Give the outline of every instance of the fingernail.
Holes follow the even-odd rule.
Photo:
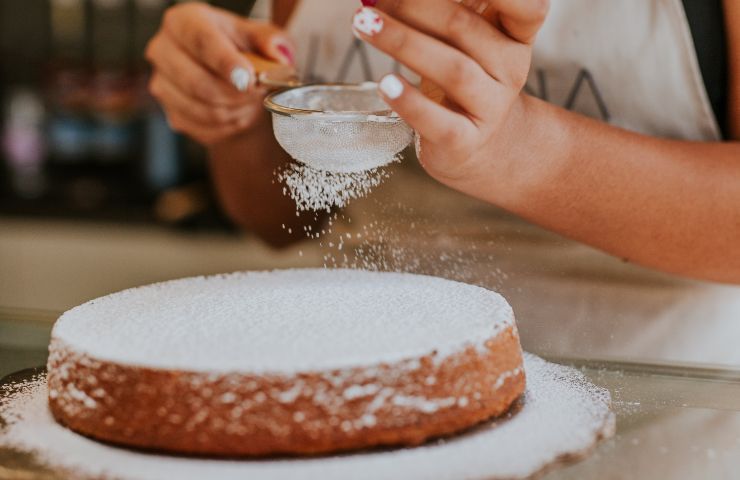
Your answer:
[[[390,99],[395,99],[399,98],[402,94],[404,90],[404,86],[398,77],[393,74],[384,76],[379,85],[379,88],[382,93]]]
[[[277,47],[277,49],[283,57],[287,60],[290,65],[292,65],[296,62],[294,60],[294,55],[291,49],[286,45],[281,43]]]
[[[249,71],[242,67],[237,67],[232,70],[230,77],[232,83],[238,91],[243,92],[247,91],[249,87],[251,79],[251,75]]]
[[[373,7],[377,4],[378,0],[361,0],[364,6]]]
[[[353,19],[353,29],[368,36],[372,36],[380,32],[383,27],[383,20],[375,11],[367,7],[363,7],[357,11]]]

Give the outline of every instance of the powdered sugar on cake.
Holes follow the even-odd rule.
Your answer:
[[[92,301],[66,312],[54,327],[53,338],[89,358],[127,365],[201,372],[247,371],[281,374],[369,366],[418,358],[432,354],[439,361],[468,347],[483,348],[486,341],[514,323],[513,313],[504,299],[495,293],[479,287],[427,276],[347,270],[306,270],[255,272],[186,279],[128,290]]]

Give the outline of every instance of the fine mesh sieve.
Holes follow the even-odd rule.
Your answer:
[[[377,84],[369,82],[362,84],[322,84],[303,86],[273,93],[265,99],[265,107],[272,113],[274,134],[281,147],[296,160],[317,170],[342,173],[350,173],[371,170],[392,162],[413,141],[413,130],[393,112],[377,93]]]

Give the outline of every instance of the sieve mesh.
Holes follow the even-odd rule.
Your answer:
[[[376,84],[368,83],[360,85],[318,85],[295,88],[269,96],[266,101],[267,108],[273,112],[273,127],[276,139],[285,151],[296,160],[317,170],[341,173],[350,173],[366,171],[391,163],[413,140],[413,130],[399,117],[393,113],[377,93]]]

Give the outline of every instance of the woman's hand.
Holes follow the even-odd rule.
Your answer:
[[[374,8],[364,7],[354,16],[353,27],[358,36],[400,62],[444,91],[445,99],[441,104],[432,100],[408,82],[396,75],[388,75],[380,82],[380,91],[393,109],[415,129],[420,138],[417,147],[420,161],[429,174],[441,182],[470,194],[477,195],[479,178],[490,178],[491,169],[504,174],[511,167],[507,161],[514,142],[520,142],[527,133],[516,130],[525,109],[519,98],[530,68],[532,43],[546,16],[548,5],[547,0],[490,0],[485,18],[469,8],[451,0],[379,0]],[[472,0],[464,0],[466,4],[478,8]],[[364,5],[376,3],[371,0],[365,0]]]
[[[447,185],[494,204],[553,231],[601,249],[621,258],[672,273],[723,282],[740,283],[740,161],[740,142],[690,142],[653,137],[614,127],[521,93],[530,64],[531,44],[546,15],[546,0],[462,0],[474,8],[490,3],[492,24],[452,0],[362,0],[364,4],[376,4],[377,9],[365,9],[356,14],[354,26],[359,36],[442,88],[446,98],[441,106],[395,75],[385,78],[379,85],[388,102],[421,135],[421,162],[430,174]],[[739,46],[740,35],[730,35],[730,51]],[[727,21],[729,31],[738,23]]]
[[[254,68],[241,52],[254,51],[284,64],[292,64],[294,48],[287,35],[274,25],[245,19],[203,3],[187,3],[170,8],[166,13],[160,30],[148,45],[146,55],[153,68],[150,84],[150,92],[163,105],[172,128],[190,136],[205,145],[211,145],[253,127],[262,117],[262,99],[265,92],[255,85]]]

